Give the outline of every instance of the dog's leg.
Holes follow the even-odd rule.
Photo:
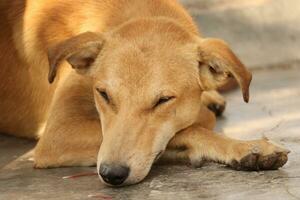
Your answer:
[[[207,91],[203,92],[202,97],[202,104],[208,108],[213,112],[214,112],[216,116],[221,116],[224,111],[226,106],[226,102],[224,98],[220,93],[215,90],[210,90],[212,91]]]
[[[95,108],[91,86],[77,79],[73,84],[64,83],[61,88],[58,88],[57,94],[55,97],[45,131],[37,145],[35,152],[35,167],[42,168],[68,166],[90,166],[95,165],[98,151],[100,147],[101,137],[101,129],[98,114]]]
[[[226,164],[237,170],[266,170],[277,169],[285,164],[288,158],[287,155],[289,151],[265,138],[260,140],[244,141],[229,138],[223,135],[216,134],[212,131],[205,129],[198,125],[194,125],[176,134],[176,135],[170,142],[167,149],[176,150],[182,150],[177,152],[177,155],[173,153],[173,155],[179,156],[181,158],[189,158],[190,162],[195,166],[198,166],[202,164],[204,160],[209,160]]]

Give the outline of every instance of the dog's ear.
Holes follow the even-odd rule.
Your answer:
[[[200,79],[201,85],[205,90],[216,89],[226,83],[230,78],[234,77],[237,81],[242,90],[244,102],[249,102],[249,87],[252,77],[251,73],[249,72],[225,42],[218,39],[208,38],[206,39],[199,39],[198,49],[199,55],[199,65]]]
[[[56,75],[57,69],[61,63],[65,60],[79,73],[83,73],[87,72],[89,68],[93,63],[97,57],[99,53],[102,48],[104,42],[103,38],[100,34],[91,32],[85,32],[61,42],[48,49],[48,57],[50,68],[48,78],[49,83],[52,83],[54,80]]]

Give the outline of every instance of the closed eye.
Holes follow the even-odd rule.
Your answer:
[[[175,96],[162,96],[164,97],[160,97],[158,101],[154,104],[153,108],[155,108],[170,101],[171,100],[175,99]]]
[[[108,103],[110,103],[110,99],[106,91],[104,90],[102,90],[98,88],[96,88],[97,91],[104,100]]]

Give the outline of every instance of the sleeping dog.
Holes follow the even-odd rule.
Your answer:
[[[226,43],[219,39],[202,37],[192,19],[179,3],[174,0],[24,0],[16,1],[2,0],[0,4],[0,67],[0,132],[23,137],[39,139],[34,156],[34,167],[39,168],[46,168],[68,166],[97,166],[99,177],[106,185],[125,185],[137,183],[144,179],[156,159],[188,160],[193,166],[198,166],[205,160],[220,162],[239,170],[264,170],[277,169],[286,163],[288,150],[266,139],[247,141],[236,140],[212,132],[216,119],[215,113],[220,113],[225,105],[225,101],[216,90],[234,78],[241,89],[244,101],[248,102],[251,74],[245,67]]]

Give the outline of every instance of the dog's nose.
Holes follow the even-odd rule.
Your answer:
[[[112,185],[119,185],[123,183],[127,178],[129,174],[129,168],[125,166],[118,165],[114,165],[102,164],[100,166],[99,173],[105,182]]]

